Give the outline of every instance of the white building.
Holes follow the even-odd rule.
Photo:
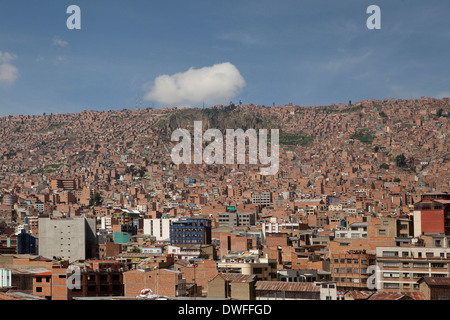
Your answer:
[[[367,229],[367,223],[351,223],[348,228],[345,228],[338,230],[335,231],[335,238],[338,239],[367,239],[368,234]]]
[[[173,221],[178,221],[178,218],[162,218],[160,219],[144,219],[143,224],[143,230],[144,234],[149,235],[155,237],[156,241],[170,241],[170,226]]]
[[[437,247],[376,247],[376,253],[377,289],[385,291],[394,290],[409,291],[418,290],[419,286],[417,282],[421,277],[450,277],[450,249],[445,241],[444,244]]]
[[[107,231],[111,231],[112,233],[112,230],[111,217],[101,217],[101,224],[100,229],[106,230]]]
[[[299,225],[301,224],[294,222],[287,222],[285,221],[279,222],[277,217],[272,217],[269,222],[265,223],[262,224],[262,229],[263,241],[265,241],[266,235],[268,233],[278,233],[285,230],[299,230]]]

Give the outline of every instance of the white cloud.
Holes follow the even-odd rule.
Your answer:
[[[0,50],[0,85],[10,85],[14,84],[17,79],[19,75],[18,69],[13,65],[10,62],[18,57],[17,56],[13,54],[6,52],[1,52]]]
[[[56,35],[53,39],[53,45],[61,47],[64,47],[68,45],[68,42],[61,39],[57,36]]]
[[[60,65],[58,64],[62,63],[66,62],[67,58],[64,56],[58,56],[53,60],[53,64],[56,65]]]
[[[216,64],[212,66],[198,69],[191,68],[185,72],[171,75],[162,75],[157,77],[154,81],[153,85],[143,98],[149,100],[172,106],[181,106],[192,105],[208,101],[208,103],[223,103],[227,102],[237,94],[246,85],[245,81],[238,70],[233,64],[226,62],[227,63]]]

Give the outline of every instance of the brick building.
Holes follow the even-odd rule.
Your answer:
[[[123,273],[124,291],[124,295],[127,297],[137,297],[143,289],[150,289],[156,295],[171,297],[185,296],[186,292],[186,281],[183,277],[182,272],[168,269],[158,269],[154,270],[146,269],[135,269]]]
[[[430,233],[435,233],[450,234],[450,194],[446,193],[429,193],[422,195],[420,202],[414,205],[414,236],[418,237],[423,234]]]
[[[375,255],[366,253],[365,251],[359,251],[353,250],[346,253],[340,253],[332,254],[331,259],[331,269],[333,281],[335,281],[339,290],[347,291],[348,290],[367,290],[367,281],[369,277],[368,270],[369,266],[375,265]]]
[[[418,283],[419,287],[419,291],[423,294],[426,300],[450,300],[450,277],[442,278],[424,277],[419,279]]]
[[[96,261],[80,265],[69,265],[67,261],[63,261],[59,264],[53,265],[51,271],[35,274],[33,280],[33,294],[43,297],[49,300],[71,300],[77,297],[123,296],[123,275],[124,265],[116,261]]]

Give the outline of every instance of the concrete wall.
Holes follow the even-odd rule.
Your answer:
[[[96,242],[95,230],[96,226],[95,219],[76,218],[66,219],[61,219],[39,218],[39,255],[49,258],[60,257],[67,259],[71,262],[81,259],[85,259],[91,256],[90,253],[90,245]]]

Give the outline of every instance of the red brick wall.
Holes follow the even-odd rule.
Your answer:
[[[443,210],[427,210],[421,212],[421,222],[422,232],[425,233],[444,233],[444,215]]]
[[[170,297],[174,297],[176,293],[175,287],[179,282],[178,277],[178,273],[161,269],[145,272],[137,270],[133,270],[123,273],[124,285],[124,295],[130,297],[134,297],[139,295],[141,290],[145,288],[151,289],[154,294],[162,295]]]
[[[206,260],[195,263],[198,265],[194,268],[195,267],[180,267],[180,271],[183,272],[183,276],[186,280],[187,283],[197,283],[197,286],[201,286],[203,291],[207,291],[208,287],[208,281],[212,280],[218,273],[216,266],[216,262],[213,260]]]

